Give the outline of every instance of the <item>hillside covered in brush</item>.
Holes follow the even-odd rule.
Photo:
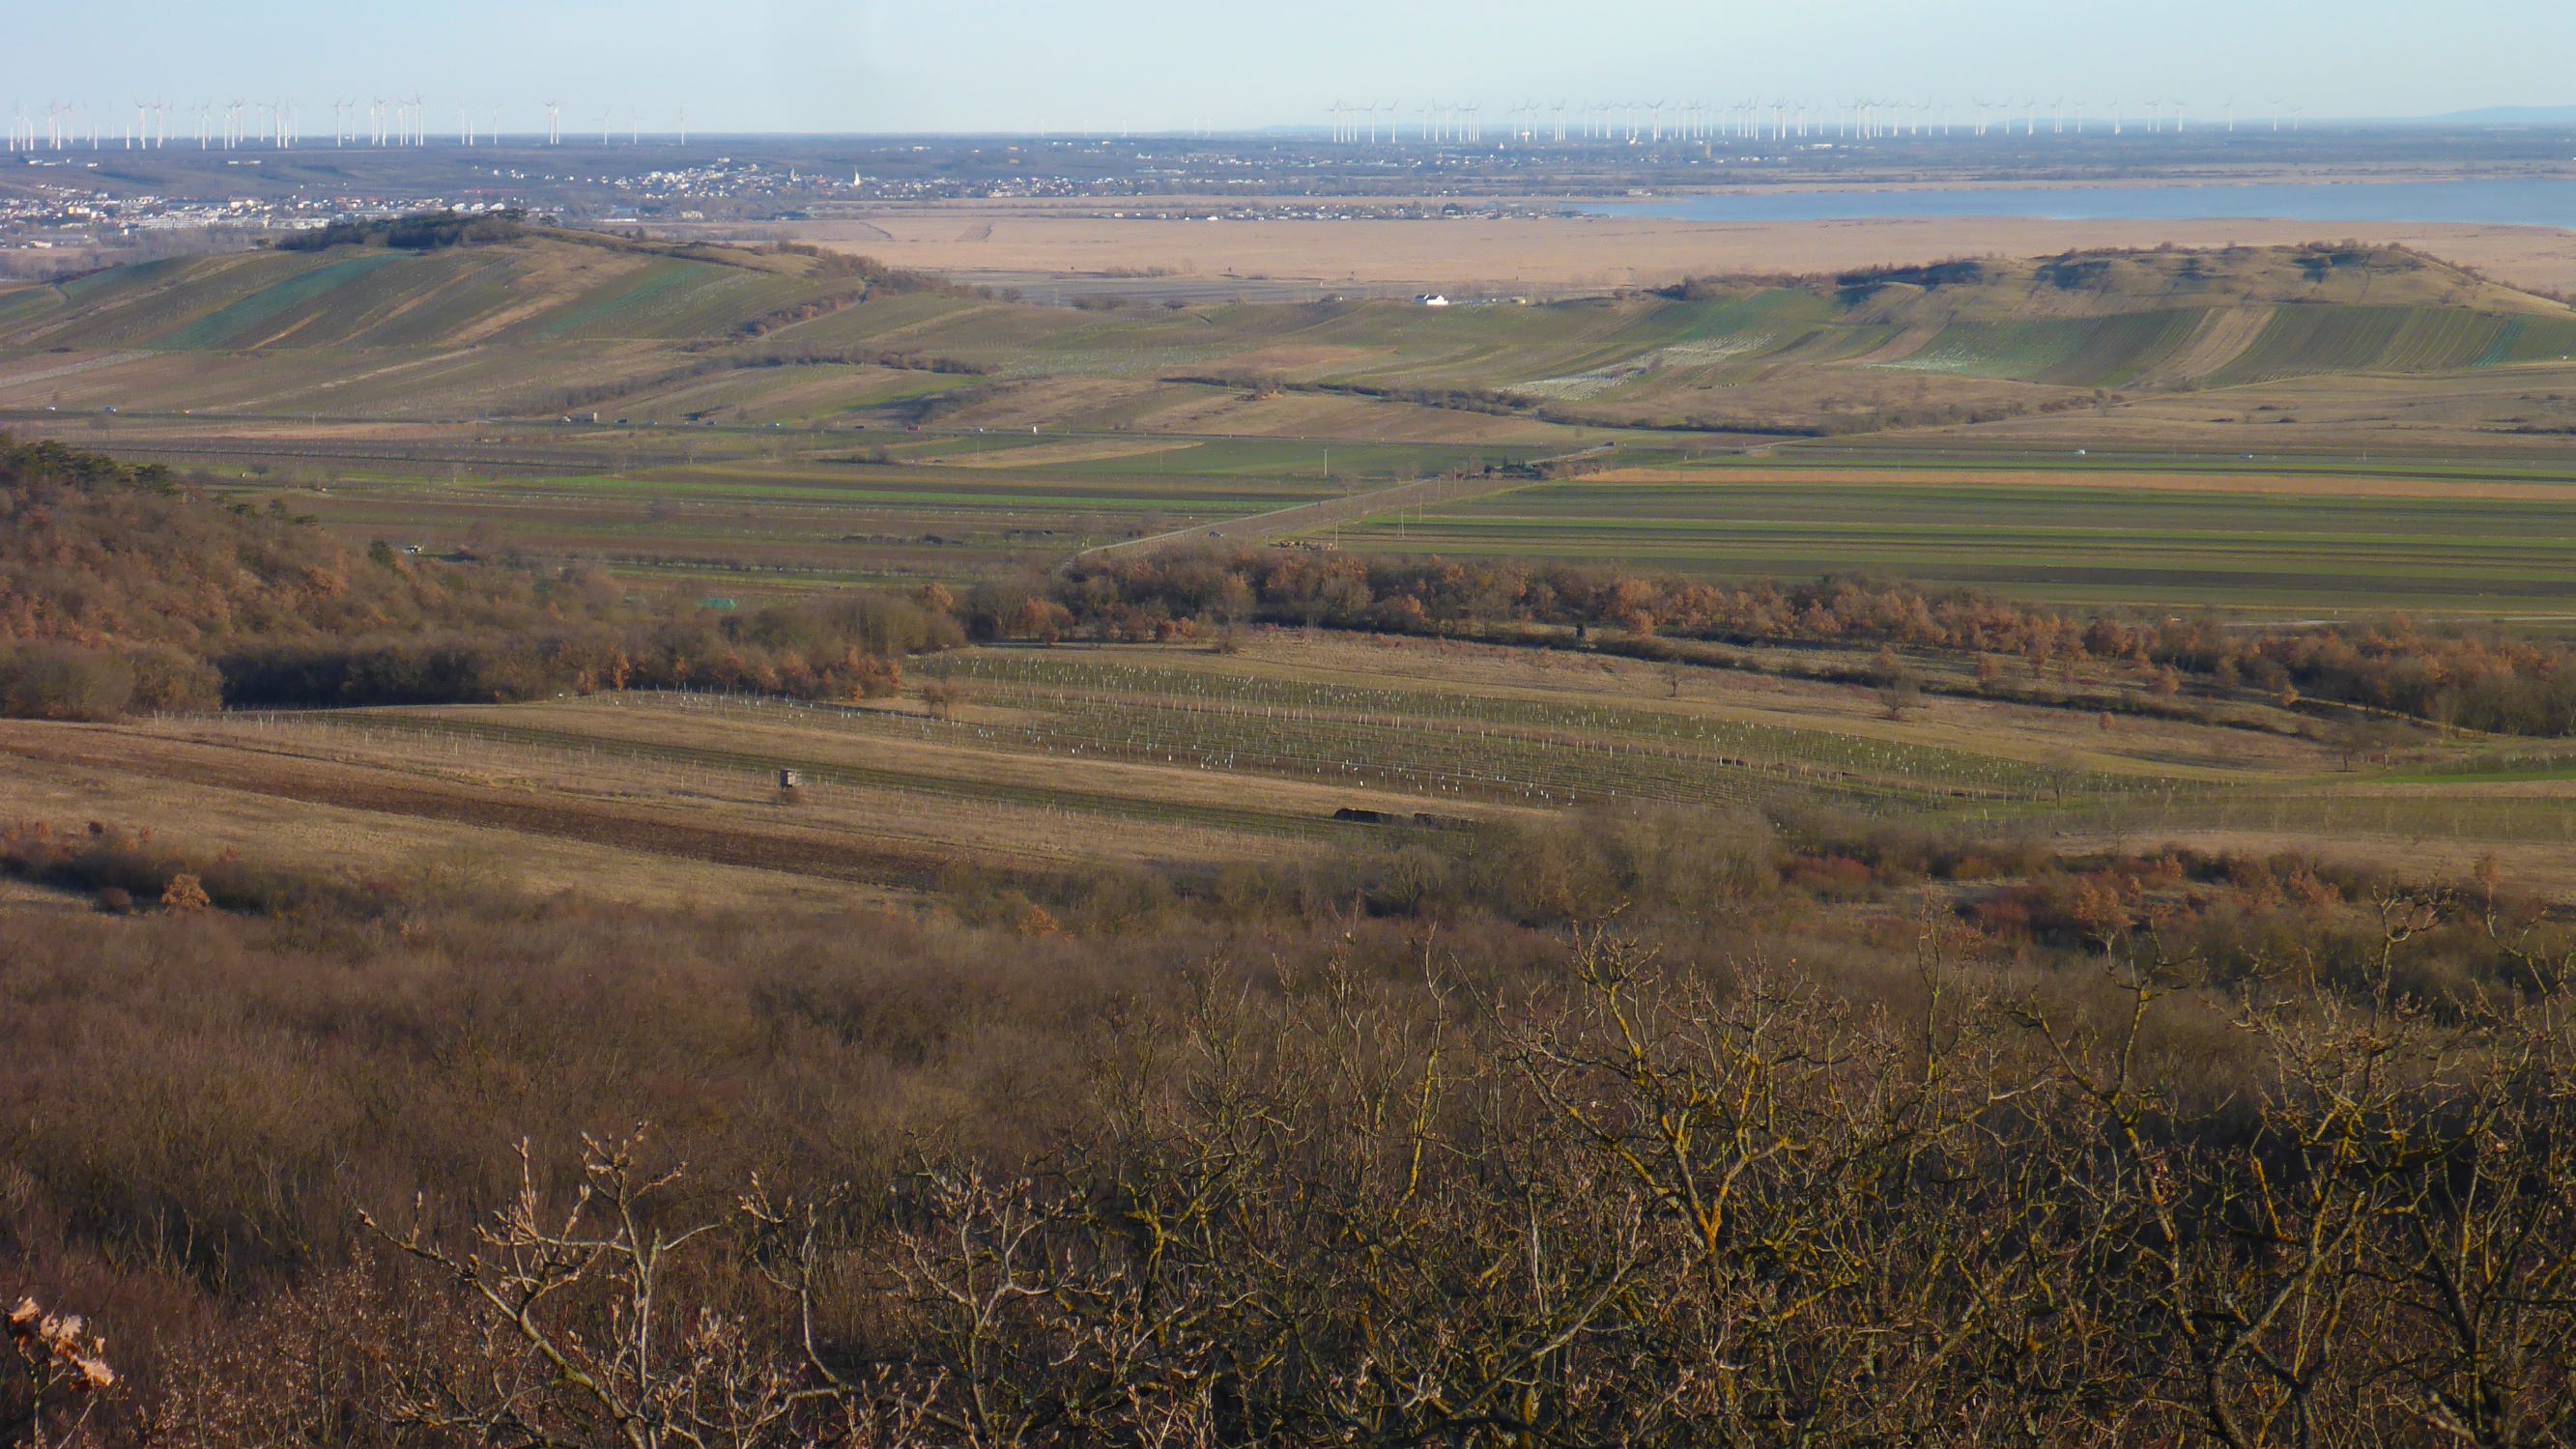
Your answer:
[[[410,557],[380,543],[360,553],[288,510],[214,501],[158,465],[135,466],[54,443],[21,444],[0,433],[0,710],[22,717],[105,718],[129,711],[202,708],[229,702],[353,703],[491,700],[646,684],[754,687],[814,697],[850,696],[892,686],[898,654],[941,642],[952,625],[902,600],[859,594],[732,615],[649,604],[594,571],[543,573],[495,564]]]
[[[1700,278],[1661,290],[1536,304],[1427,309],[1389,300],[1332,299],[1306,303],[1046,306],[889,272],[863,259],[802,249],[684,246],[497,221],[325,230],[288,248],[130,266],[62,283],[0,291],[0,406],[421,420],[590,413],[635,424],[920,422],[1258,434],[1317,429],[1323,399],[1350,405],[1327,425],[1339,435],[1390,435],[1426,409],[1576,425],[1811,433],[1984,422],[2132,396],[2270,387],[2309,377],[2467,378],[2557,366],[2576,354],[2576,311],[2409,250],[2355,245],[2078,254],[2027,260],[1975,260],[1818,278]]]

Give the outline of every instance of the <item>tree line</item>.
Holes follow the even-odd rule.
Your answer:
[[[2081,665],[2126,672],[2167,692],[2183,679],[2206,691],[2254,691],[2289,705],[2312,699],[2487,732],[2553,737],[2576,731],[2576,650],[2547,637],[2426,626],[2395,614],[2318,628],[2237,628],[2212,615],[2075,613],[1963,589],[1936,590],[1858,576],[1737,584],[1542,562],[1366,556],[1325,549],[1249,548],[1084,556],[1049,575],[985,580],[957,595],[935,583],[906,595],[850,589],[730,613],[636,595],[593,568],[542,571],[414,557],[380,544],[360,554],[284,505],[223,504],[185,488],[168,469],[0,435],[0,708],[20,717],[109,718],[120,712],[246,703],[497,701],[637,686],[738,688],[824,699],[891,691],[905,656],[978,638],[1157,640],[1255,622],[1544,643],[1576,634],[1593,646],[1653,656],[1700,646],[1823,646],[1975,656],[1988,676],[2010,661],[2035,677]]]
[[[1651,654],[1662,640],[1759,645],[1888,647],[2014,660],[2033,674],[2078,663],[2126,668],[2146,677],[2169,669],[2213,688],[2255,690],[2290,703],[2309,698],[2394,712],[2449,726],[2499,733],[2551,736],[2576,732],[2576,650],[2546,637],[2476,629],[2436,629],[2394,613],[2330,626],[2290,629],[2238,628],[2213,615],[2075,613],[1963,589],[1936,590],[1859,576],[1741,584],[1541,562],[1367,556],[1330,550],[1270,548],[1086,557],[1060,573],[1047,595],[1065,613],[1059,629],[1130,640],[1251,621],[1422,634],[1507,634],[1518,627],[1605,632],[1601,644]],[[967,621],[980,631],[1022,632],[988,613]]]
[[[595,569],[537,570],[415,557],[381,543],[361,552],[277,503],[264,509],[203,497],[161,465],[132,465],[51,442],[22,444],[0,435],[0,710],[17,717],[105,720],[129,712],[215,708],[219,704],[339,704],[504,701],[626,687],[725,688],[831,699],[892,693],[906,655],[961,641],[945,592],[914,598],[859,590],[726,612],[638,596]]]

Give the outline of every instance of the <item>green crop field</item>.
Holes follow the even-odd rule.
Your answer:
[[[2207,314],[2198,310],[2169,309],[2118,314],[2110,317],[2016,321],[1960,320],[1948,324],[1931,342],[1907,356],[1882,365],[1894,369],[2035,382],[2074,387],[2123,386],[2172,356],[2191,336]]]
[[[2526,334],[2539,323],[2538,347],[2574,335],[2551,325],[2557,319],[2514,317],[2460,310],[2384,307],[2286,307],[2278,310],[2267,328],[2245,352],[2210,377],[2213,384],[2227,385],[2309,374],[2348,372],[2439,373],[2512,362],[2525,343],[2508,340],[2508,331]]]
[[[2391,603],[2451,613],[2541,614],[2569,608],[2575,574],[2565,490],[2444,498],[2437,480],[2534,478],[2548,440],[2576,423],[2554,370],[2576,347],[2576,312],[2407,255],[2328,262],[2279,250],[1994,263],[1809,285],[1748,281],[1541,303],[1429,309],[1383,300],[1071,308],[853,275],[801,256],[547,235],[418,254],[358,246],[157,262],[0,294],[0,421],[180,460],[257,499],[287,486],[298,508],[353,536],[513,548],[530,559],[598,563],[635,577],[743,577],[746,587],[791,589],[854,579],[969,579],[1074,553],[1428,478],[1478,479],[1481,497],[1339,529],[1346,546],[1593,561],[1733,578],[1874,570],[2057,599],[2281,611]],[[2163,438],[2202,460],[2302,453],[2331,473],[2400,411],[2409,419],[2407,462],[2355,470],[2422,495],[2285,493],[2200,470],[2192,487],[2140,487],[2101,472]],[[1943,478],[1923,428],[1945,428],[1985,459],[2017,446],[2061,460],[2044,476],[1999,483]],[[1788,458],[1837,448],[1880,448],[1875,468],[1936,476],[1754,478],[1722,466],[1749,449]],[[2298,378],[2423,379],[2415,394],[2347,404]],[[1659,482],[1542,481],[1570,459]],[[2128,408],[2165,408],[2143,434],[2118,435]],[[2301,415],[2324,405],[2344,414],[2309,431]]]
[[[2393,607],[2466,614],[2555,613],[2576,606],[2576,498],[2562,493],[2536,499],[2280,495],[2252,485],[2243,493],[2066,483],[1987,486],[1838,479],[1821,470],[1812,482],[1564,482],[1372,521],[1340,532],[1346,546],[1451,555],[1562,559],[1724,578],[1800,578],[1854,569],[2060,601],[2291,611]]]
[[[2576,319],[2529,316],[2518,316],[2508,321],[2486,354],[2478,359],[2479,366],[2507,366],[2569,361],[2576,353]]]

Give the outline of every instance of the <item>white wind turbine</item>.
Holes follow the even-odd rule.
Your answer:
[[[560,114],[561,106],[559,101],[549,99],[541,102],[547,114],[547,146],[560,145]]]

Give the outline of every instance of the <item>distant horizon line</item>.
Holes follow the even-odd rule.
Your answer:
[[[1990,118],[1986,134],[1978,134],[1975,121],[1924,122],[1920,130],[1855,137],[1836,123],[1811,122],[1806,135],[1617,137],[1504,136],[1469,140],[1413,137],[1338,139],[1329,124],[1217,127],[852,130],[727,129],[626,129],[603,142],[572,133],[551,141],[545,129],[477,131],[471,141],[452,131],[431,132],[410,143],[338,138],[331,132],[288,131],[282,148],[268,131],[226,145],[218,138],[202,144],[195,131],[157,133],[152,143],[129,142],[130,132],[98,130],[55,143],[49,138],[30,143],[23,133],[6,155],[133,151],[204,152],[299,150],[383,151],[480,149],[506,144],[525,149],[630,149],[647,144],[691,147],[734,141],[912,142],[970,140],[1077,142],[1310,139],[1353,148],[1596,149],[1746,142],[1883,141],[1992,141],[2014,136],[2053,139],[2186,139],[2213,135],[2284,136],[2319,130],[2394,130],[2449,126],[2483,129],[2576,130],[2576,105],[2545,107],[2505,107],[2428,116],[2301,116],[2275,130],[2269,113],[2240,114],[2232,128],[2223,118],[2204,115],[2177,131],[2167,112],[2159,127],[2147,113],[2083,113],[2082,123],[2123,124],[2121,132],[2054,130],[2058,117],[2043,110],[2038,133],[2012,131],[2028,122],[2028,110],[2013,110],[2010,123]],[[2080,117],[2069,111],[2061,119],[2071,127]]]

